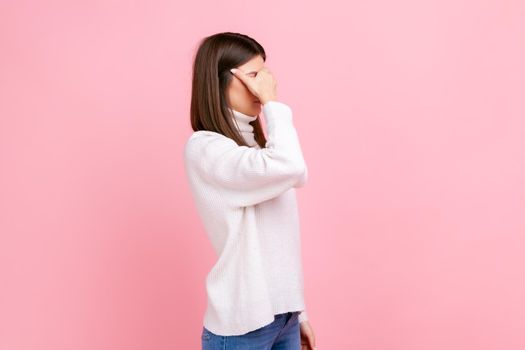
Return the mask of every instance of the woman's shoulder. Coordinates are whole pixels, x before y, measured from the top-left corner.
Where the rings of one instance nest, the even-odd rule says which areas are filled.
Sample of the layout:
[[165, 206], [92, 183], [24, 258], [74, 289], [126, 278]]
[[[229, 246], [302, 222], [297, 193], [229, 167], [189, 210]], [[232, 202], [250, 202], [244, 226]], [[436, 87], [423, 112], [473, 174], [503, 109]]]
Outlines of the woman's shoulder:
[[193, 132], [188, 138], [185, 144], [184, 151], [185, 158], [201, 158], [205, 156], [213, 154], [224, 148], [229, 148], [237, 146], [234, 140], [222, 134], [213, 131], [205, 130], [199, 130]]
[[228, 142], [232, 142], [233, 140], [220, 133], [212, 131], [206, 130], [197, 130], [192, 133], [188, 138], [186, 144], [187, 146], [192, 143], [194, 144], [197, 143], [208, 142], [217, 140], [218, 141]]

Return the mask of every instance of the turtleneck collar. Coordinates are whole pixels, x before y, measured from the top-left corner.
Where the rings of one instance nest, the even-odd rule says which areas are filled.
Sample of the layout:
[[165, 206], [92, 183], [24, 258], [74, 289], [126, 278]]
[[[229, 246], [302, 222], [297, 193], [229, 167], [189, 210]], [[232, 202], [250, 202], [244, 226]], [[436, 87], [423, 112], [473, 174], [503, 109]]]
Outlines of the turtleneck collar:
[[242, 113], [236, 110], [230, 108], [233, 114], [234, 118], [237, 123], [239, 131], [244, 138], [248, 145], [253, 146], [258, 145], [255, 139], [254, 133], [253, 131], [254, 129], [250, 122], [255, 121], [259, 115], [252, 116]]

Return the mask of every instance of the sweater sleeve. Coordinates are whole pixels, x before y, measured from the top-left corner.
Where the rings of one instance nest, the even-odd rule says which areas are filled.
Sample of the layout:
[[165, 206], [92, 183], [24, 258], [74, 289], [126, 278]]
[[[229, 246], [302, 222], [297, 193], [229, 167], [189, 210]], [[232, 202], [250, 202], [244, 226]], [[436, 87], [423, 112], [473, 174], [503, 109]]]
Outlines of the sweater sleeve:
[[305, 168], [304, 172], [301, 177], [300, 177], [298, 182], [294, 185], [294, 187], [299, 188], [304, 186], [308, 178], [308, 168], [306, 164], [305, 163]]
[[306, 321], [308, 321], [308, 316], [305, 310], [304, 310], [298, 315], [298, 319], [299, 323]]
[[276, 197], [293, 187], [302, 187], [307, 179], [307, 169], [300, 145], [298, 136], [293, 124], [292, 109], [286, 104], [276, 101], [268, 101], [263, 106], [263, 111], [266, 122], [267, 138], [266, 147], [258, 149], [254, 147], [240, 146], [233, 140], [218, 133], [210, 133], [204, 135], [203, 147], [198, 148], [198, 159], [195, 163], [197, 171], [222, 193], [225, 201], [234, 206], [251, 206]]

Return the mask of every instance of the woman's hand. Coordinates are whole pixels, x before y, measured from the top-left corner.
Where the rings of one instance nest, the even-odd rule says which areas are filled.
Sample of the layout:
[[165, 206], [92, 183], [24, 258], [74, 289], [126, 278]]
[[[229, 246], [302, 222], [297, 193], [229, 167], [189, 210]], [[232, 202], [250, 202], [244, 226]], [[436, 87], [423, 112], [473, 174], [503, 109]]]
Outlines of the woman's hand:
[[254, 95], [258, 98], [262, 105], [271, 100], [276, 100], [277, 96], [277, 84], [276, 80], [268, 68], [265, 67], [259, 71], [255, 77], [249, 76], [245, 72], [238, 68], [232, 68], [231, 71], [234, 76], [241, 80], [248, 89]]
[[310, 321], [304, 321], [300, 323], [301, 345], [301, 350], [317, 350], [315, 342], [315, 338], [313, 330], [309, 322]]

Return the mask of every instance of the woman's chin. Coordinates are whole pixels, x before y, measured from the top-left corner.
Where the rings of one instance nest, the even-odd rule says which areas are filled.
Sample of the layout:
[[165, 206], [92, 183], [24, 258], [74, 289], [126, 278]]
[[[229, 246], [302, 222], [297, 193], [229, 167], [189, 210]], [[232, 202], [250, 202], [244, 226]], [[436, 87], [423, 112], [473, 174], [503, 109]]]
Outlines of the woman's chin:
[[262, 106], [261, 103], [258, 102], [258, 103], [253, 102], [255, 103], [253, 104], [254, 106], [253, 110], [257, 112], [254, 114], [258, 114], [260, 111]]

